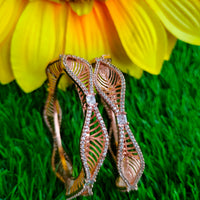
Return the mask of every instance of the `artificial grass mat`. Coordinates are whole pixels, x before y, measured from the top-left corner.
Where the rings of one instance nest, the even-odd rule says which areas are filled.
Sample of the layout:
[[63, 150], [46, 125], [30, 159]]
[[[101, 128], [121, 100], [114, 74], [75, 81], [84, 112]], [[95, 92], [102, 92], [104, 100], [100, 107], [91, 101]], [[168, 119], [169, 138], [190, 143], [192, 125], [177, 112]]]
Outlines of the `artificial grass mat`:
[[[114, 200], [131, 199], [182, 199], [200, 199], [200, 194], [199, 190], [200, 184], [200, 110], [199, 106], [200, 98], [199, 83], [200, 85], [200, 47], [191, 46], [179, 41], [171, 56], [170, 61], [164, 63], [162, 72], [159, 76], [155, 76], [145, 73], [139, 81], [125, 74], [127, 86], [126, 95], [126, 109], [131, 128], [142, 150], [146, 165], [144, 173], [138, 184], [138, 191], [132, 191], [129, 193], [123, 193], [117, 190], [115, 186], [115, 178], [117, 175], [117, 171], [113, 161], [109, 153], [100, 171], [93, 189], [94, 195], [90, 197], [79, 197], [76, 199]], [[29, 94], [25, 94], [14, 82], [6, 86], [0, 85], [0, 199], [10, 200], [49, 200], [53, 199], [58, 200], [65, 200], [65, 189], [63, 185], [55, 176], [51, 169], [52, 138], [43, 120], [43, 109], [47, 94], [45, 84], [39, 89]], [[79, 138], [83, 122], [83, 116], [78, 96], [72, 85], [66, 92], [59, 91], [59, 99], [63, 110], [62, 131], [62, 136], [65, 148], [71, 157], [74, 164], [74, 175], [77, 175], [80, 169]], [[105, 113], [100, 105], [101, 112], [105, 118]]]

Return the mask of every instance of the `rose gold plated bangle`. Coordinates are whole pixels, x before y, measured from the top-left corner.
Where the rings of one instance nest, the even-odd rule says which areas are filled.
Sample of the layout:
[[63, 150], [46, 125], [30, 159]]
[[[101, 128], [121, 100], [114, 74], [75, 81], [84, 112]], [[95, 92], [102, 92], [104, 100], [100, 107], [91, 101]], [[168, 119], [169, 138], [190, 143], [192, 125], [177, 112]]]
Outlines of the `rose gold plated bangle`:
[[106, 58], [102, 56], [102, 57], [95, 59], [95, 64], [94, 79], [93, 77], [95, 87], [101, 97], [111, 122], [109, 133], [110, 138], [112, 134], [114, 135], [115, 145], [117, 149], [117, 156], [113, 151], [111, 145], [109, 147], [113, 156], [116, 161], [118, 170], [120, 176], [116, 182], [117, 186], [123, 191], [137, 190], [137, 184], [140, 178], [143, 173], [145, 165], [143, 156], [140, 147], [136, 141], [134, 136], [130, 129], [125, 110], [125, 80], [122, 72], [113, 65], [111, 63], [111, 59]]
[[[46, 69], [46, 72], [48, 80], [48, 95], [44, 111], [44, 118], [46, 123], [52, 134], [54, 140], [53, 144], [52, 163], [52, 167], [57, 176], [65, 185], [67, 199], [72, 199], [80, 195], [92, 195], [92, 188], [99, 170], [105, 158], [108, 149], [109, 139], [104, 122], [98, 109], [93, 88], [93, 81], [92, 66], [85, 60], [76, 56], [66, 55], [61, 55], [59, 59], [49, 64]], [[82, 164], [82, 168], [78, 177], [72, 177], [73, 166], [67, 154], [62, 147], [60, 132], [61, 120], [62, 116], [61, 111], [56, 95], [57, 85], [60, 78], [63, 74], [67, 74], [74, 82], [76, 86], [81, 102], [85, 119], [80, 140], [80, 152]]]

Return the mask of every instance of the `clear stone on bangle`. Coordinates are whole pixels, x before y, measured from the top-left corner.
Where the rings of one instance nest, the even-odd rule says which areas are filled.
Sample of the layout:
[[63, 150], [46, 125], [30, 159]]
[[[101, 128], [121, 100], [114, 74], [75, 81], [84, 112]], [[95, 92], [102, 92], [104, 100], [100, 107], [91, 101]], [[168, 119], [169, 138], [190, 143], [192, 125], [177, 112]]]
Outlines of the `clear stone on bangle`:
[[86, 100], [87, 104], [91, 105], [92, 103], [92, 105], [95, 104], [96, 104], [96, 100], [94, 95], [90, 94], [89, 93], [86, 97]]
[[127, 118], [126, 114], [118, 114], [117, 117], [117, 121], [118, 125], [123, 125], [127, 123]]

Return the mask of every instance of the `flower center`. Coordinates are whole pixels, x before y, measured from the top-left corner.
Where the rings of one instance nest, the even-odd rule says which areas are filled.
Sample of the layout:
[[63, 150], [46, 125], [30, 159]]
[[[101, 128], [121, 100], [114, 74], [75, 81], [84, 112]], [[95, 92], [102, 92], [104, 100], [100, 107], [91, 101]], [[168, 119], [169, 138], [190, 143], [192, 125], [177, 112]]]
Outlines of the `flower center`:
[[63, 2], [63, 1], [71, 3], [84, 3], [88, 2], [88, 3], [92, 1], [93, 0], [51, 0], [49, 1], [59, 2]]
[[80, 3], [89, 2], [93, 0], [65, 0], [68, 2]]
[[[58, 3], [65, 2], [69, 3], [73, 11], [76, 12], [77, 15], [80, 16], [88, 14], [92, 9], [93, 7], [94, 0], [48, 0], [50, 1]], [[34, 0], [28, 0], [31, 1], [36, 1]], [[106, 1], [104, 0], [98, 0], [101, 1]]]

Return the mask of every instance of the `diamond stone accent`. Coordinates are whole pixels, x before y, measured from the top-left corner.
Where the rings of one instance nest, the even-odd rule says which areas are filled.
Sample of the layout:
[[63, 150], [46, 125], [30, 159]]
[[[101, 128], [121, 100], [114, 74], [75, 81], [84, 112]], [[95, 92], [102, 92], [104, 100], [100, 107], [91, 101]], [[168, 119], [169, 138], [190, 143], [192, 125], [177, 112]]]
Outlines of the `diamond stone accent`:
[[93, 185], [94, 184], [94, 180], [87, 180], [85, 184], [86, 186]]
[[86, 100], [87, 104], [92, 104], [92, 105], [96, 104], [96, 100], [94, 95], [89, 94], [89, 95], [86, 96]]
[[117, 121], [118, 125], [122, 125], [127, 124], [127, 118], [126, 114], [118, 114], [117, 117]]

